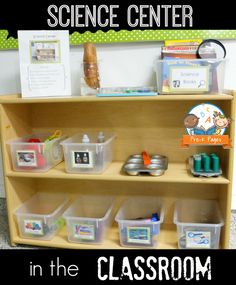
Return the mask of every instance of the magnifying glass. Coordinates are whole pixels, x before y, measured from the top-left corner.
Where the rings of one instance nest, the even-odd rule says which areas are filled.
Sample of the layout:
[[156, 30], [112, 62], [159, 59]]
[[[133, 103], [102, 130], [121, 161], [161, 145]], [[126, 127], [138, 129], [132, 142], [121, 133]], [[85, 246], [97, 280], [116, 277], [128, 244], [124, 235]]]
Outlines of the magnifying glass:
[[222, 61], [226, 56], [226, 50], [224, 46], [220, 41], [213, 39], [208, 39], [206, 40], [205, 40], [198, 46], [197, 53], [198, 58], [206, 60], [207, 61], [202, 62], [202, 65], [205, 65], [210, 66], [211, 79], [210, 82], [210, 91], [214, 93], [214, 92], [218, 92], [219, 88], [218, 89], [217, 71], [217, 67]]
[[225, 58], [226, 54], [226, 50], [224, 46], [220, 41], [213, 39], [208, 39], [206, 40], [205, 40], [198, 46], [197, 53], [198, 58], [206, 59], [213, 58], [217, 59], [221, 59]]

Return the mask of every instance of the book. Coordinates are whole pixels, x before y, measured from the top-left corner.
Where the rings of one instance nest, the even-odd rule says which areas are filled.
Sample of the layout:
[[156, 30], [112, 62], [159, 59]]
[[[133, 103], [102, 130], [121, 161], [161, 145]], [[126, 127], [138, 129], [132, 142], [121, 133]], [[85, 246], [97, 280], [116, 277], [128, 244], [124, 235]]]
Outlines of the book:
[[201, 44], [202, 43], [202, 39], [193, 39], [189, 40], [189, 39], [187, 40], [168, 40], [164, 41], [164, 46], [184, 46], [182, 45], [187, 46], [187, 45], [190, 46], [197, 46]]
[[177, 58], [192, 59], [196, 59], [197, 57], [197, 47], [195, 46], [173, 46], [169, 47], [162, 47], [161, 52], [161, 57], [164, 59], [168, 57], [169, 59], [170, 57]]
[[[161, 49], [161, 58], [163, 59], [162, 68], [162, 93], [168, 93], [171, 91], [170, 82], [170, 72], [171, 68], [177, 66], [186, 70], [186, 67], [212, 66], [209, 62], [200, 59], [198, 54], [198, 50], [199, 44], [203, 41], [199, 39], [200, 40], [177, 40], [165, 41], [165, 45]], [[217, 79], [217, 75], [214, 69], [210, 68], [209, 73], [209, 80], [204, 80], [205, 82], [208, 81], [209, 87], [205, 89], [207, 90], [211, 89], [218, 90]], [[203, 57], [207, 59], [208, 58], [216, 58], [215, 50], [210, 47], [203, 48]]]

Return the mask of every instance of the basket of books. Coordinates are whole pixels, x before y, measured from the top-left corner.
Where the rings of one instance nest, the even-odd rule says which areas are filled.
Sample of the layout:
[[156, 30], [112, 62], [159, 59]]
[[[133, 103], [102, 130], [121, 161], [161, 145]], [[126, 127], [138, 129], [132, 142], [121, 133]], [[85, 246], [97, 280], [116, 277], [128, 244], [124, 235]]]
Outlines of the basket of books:
[[223, 89], [225, 68], [225, 60], [222, 58], [219, 59], [214, 48], [210, 47], [206, 49], [204, 58], [199, 58], [197, 52], [200, 41], [196, 40], [197, 41], [166, 41], [164, 46], [162, 47], [161, 58], [155, 61], [155, 69], [157, 80], [157, 89], [160, 94], [188, 94], [221, 93]]

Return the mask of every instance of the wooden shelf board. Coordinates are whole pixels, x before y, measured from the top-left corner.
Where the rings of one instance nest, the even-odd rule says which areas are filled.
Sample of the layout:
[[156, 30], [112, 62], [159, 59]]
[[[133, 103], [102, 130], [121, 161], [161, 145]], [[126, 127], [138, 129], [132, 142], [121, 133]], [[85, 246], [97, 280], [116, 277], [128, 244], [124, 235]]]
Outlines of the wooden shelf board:
[[13, 94], [15, 95], [0, 96], [0, 104], [8, 104], [41, 103], [54, 103], [87, 102], [97, 102], [120, 101], [171, 101], [178, 100], [176, 101], [183, 100], [233, 100], [233, 95], [227, 94], [188, 94], [184, 95], [180, 94], [170, 95], [146, 96], [141, 96], [133, 97], [135, 96], [119, 97], [107, 97], [85, 96], [81, 96], [61, 97], [33, 98], [21, 98], [20, 94]]
[[[133, 249], [126, 247], [121, 247], [119, 239], [119, 232], [118, 225], [114, 223], [114, 226], [109, 230], [107, 238], [102, 244], [86, 244], [74, 243], [68, 242], [66, 228], [64, 227], [53, 239], [49, 241], [33, 239], [24, 239], [17, 236], [12, 239], [15, 244], [22, 244], [34, 246], [51, 247], [61, 248], [74, 249]], [[172, 224], [162, 224], [157, 247], [156, 249], [177, 249], [177, 235], [176, 226]]]
[[64, 161], [58, 165], [47, 172], [42, 173], [30, 172], [18, 172], [10, 170], [6, 172], [7, 177], [37, 178], [58, 179], [69, 179], [86, 180], [121, 181], [128, 181], [157, 182], [180, 183], [193, 183], [216, 184], [229, 184], [229, 180], [222, 176], [211, 178], [197, 177], [193, 177], [189, 170], [187, 170], [187, 165], [184, 163], [169, 163], [168, 168], [164, 175], [156, 177], [151, 176], [147, 175], [137, 176], [130, 176], [123, 173], [121, 171], [124, 162], [113, 162], [107, 169], [104, 173], [100, 174], [73, 174], [65, 172], [65, 166]]

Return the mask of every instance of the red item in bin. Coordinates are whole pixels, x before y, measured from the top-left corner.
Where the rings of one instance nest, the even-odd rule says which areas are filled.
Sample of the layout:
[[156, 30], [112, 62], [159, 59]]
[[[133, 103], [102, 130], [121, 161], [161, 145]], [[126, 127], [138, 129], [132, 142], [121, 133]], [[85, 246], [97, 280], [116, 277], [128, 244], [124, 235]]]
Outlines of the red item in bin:
[[27, 141], [30, 143], [39, 143], [42, 141], [40, 139], [36, 138], [31, 138]]

